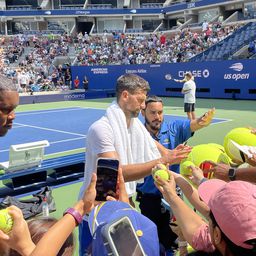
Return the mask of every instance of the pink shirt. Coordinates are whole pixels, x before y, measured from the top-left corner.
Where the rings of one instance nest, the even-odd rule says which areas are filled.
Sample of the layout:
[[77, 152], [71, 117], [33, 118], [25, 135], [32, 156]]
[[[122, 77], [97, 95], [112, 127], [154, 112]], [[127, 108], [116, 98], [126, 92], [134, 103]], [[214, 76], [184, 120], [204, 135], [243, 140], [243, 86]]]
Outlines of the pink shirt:
[[209, 225], [206, 223], [204, 224], [201, 225], [201, 226], [193, 236], [192, 242], [192, 246], [195, 250], [207, 252], [213, 252], [215, 249], [214, 245], [212, 243], [209, 229]]

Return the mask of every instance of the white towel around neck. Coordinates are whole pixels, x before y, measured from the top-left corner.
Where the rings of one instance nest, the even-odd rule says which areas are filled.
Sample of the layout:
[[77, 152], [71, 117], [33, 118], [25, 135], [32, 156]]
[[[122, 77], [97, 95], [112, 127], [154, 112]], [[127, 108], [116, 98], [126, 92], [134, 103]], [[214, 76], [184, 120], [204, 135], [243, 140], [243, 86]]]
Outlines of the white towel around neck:
[[[114, 138], [114, 145], [117, 153], [118, 153], [121, 164], [122, 165], [140, 163], [144, 163], [156, 159], [160, 158], [161, 156], [153, 139], [142, 123], [138, 118], [132, 118], [129, 129], [127, 127], [126, 118], [124, 113], [115, 100], [111, 105], [106, 111], [106, 115], [113, 130]], [[136, 190], [136, 182], [143, 182], [143, 178], [142, 180], [130, 182], [126, 182], [126, 189], [129, 196], [135, 195]]]

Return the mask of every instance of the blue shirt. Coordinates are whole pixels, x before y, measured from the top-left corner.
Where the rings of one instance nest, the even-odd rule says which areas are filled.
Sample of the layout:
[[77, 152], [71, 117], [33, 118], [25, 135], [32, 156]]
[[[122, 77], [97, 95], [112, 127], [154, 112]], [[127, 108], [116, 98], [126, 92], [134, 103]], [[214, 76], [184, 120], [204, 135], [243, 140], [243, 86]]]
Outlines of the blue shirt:
[[[165, 147], [171, 150], [178, 146], [178, 145], [183, 143], [193, 135], [190, 128], [190, 120], [174, 120], [167, 123], [167, 122], [163, 121], [159, 132], [157, 136], [151, 134], [154, 139], [156, 140]], [[137, 185], [137, 190], [143, 193], [161, 195], [161, 194], [154, 184], [154, 181], [152, 175], [151, 175], [144, 178], [144, 183], [142, 183]], [[179, 171], [179, 165], [177, 164], [178, 165], [173, 165], [169, 168], [173, 171], [178, 173]]]

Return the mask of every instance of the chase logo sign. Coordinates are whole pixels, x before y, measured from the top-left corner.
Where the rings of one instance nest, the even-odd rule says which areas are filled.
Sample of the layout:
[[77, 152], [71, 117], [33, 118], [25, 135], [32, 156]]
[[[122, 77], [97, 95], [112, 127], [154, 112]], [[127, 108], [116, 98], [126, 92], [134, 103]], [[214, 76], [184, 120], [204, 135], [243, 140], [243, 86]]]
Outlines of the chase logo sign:
[[243, 80], [248, 80], [250, 76], [250, 74], [248, 73], [239, 73], [244, 70], [244, 67], [242, 63], [238, 62], [239, 63], [235, 63], [230, 66], [229, 69], [233, 70], [233, 73], [225, 73], [224, 75], [224, 79], [227, 80], [236, 80], [234, 81]]
[[235, 63], [233, 64], [228, 68], [233, 70], [235, 71], [238, 71], [239, 72], [243, 70], [243, 64], [241, 63]]
[[178, 76], [180, 77], [184, 77], [187, 72], [193, 73], [191, 74], [196, 78], [208, 78], [210, 75], [210, 73], [208, 69], [203, 69], [205, 70], [183, 70], [178, 72]]

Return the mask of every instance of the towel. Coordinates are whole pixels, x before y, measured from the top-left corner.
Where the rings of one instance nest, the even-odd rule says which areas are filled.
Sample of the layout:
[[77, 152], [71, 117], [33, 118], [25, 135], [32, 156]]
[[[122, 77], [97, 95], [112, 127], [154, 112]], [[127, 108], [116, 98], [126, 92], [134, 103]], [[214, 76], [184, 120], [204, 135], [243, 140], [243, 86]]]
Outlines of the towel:
[[[115, 100], [111, 105], [106, 111], [106, 115], [113, 130], [114, 138], [114, 144], [116, 151], [118, 154], [121, 165], [134, 164], [139, 163], [143, 163], [160, 158], [161, 156], [153, 139], [142, 123], [138, 118], [132, 118], [129, 129], [127, 127], [126, 118], [124, 113]], [[129, 197], [134, 195], [136, 191], [136, 183], [138, 182], [143, 183], [144, 179], [136, 181], [130, 182], [126, 182], [126, 189]]]

